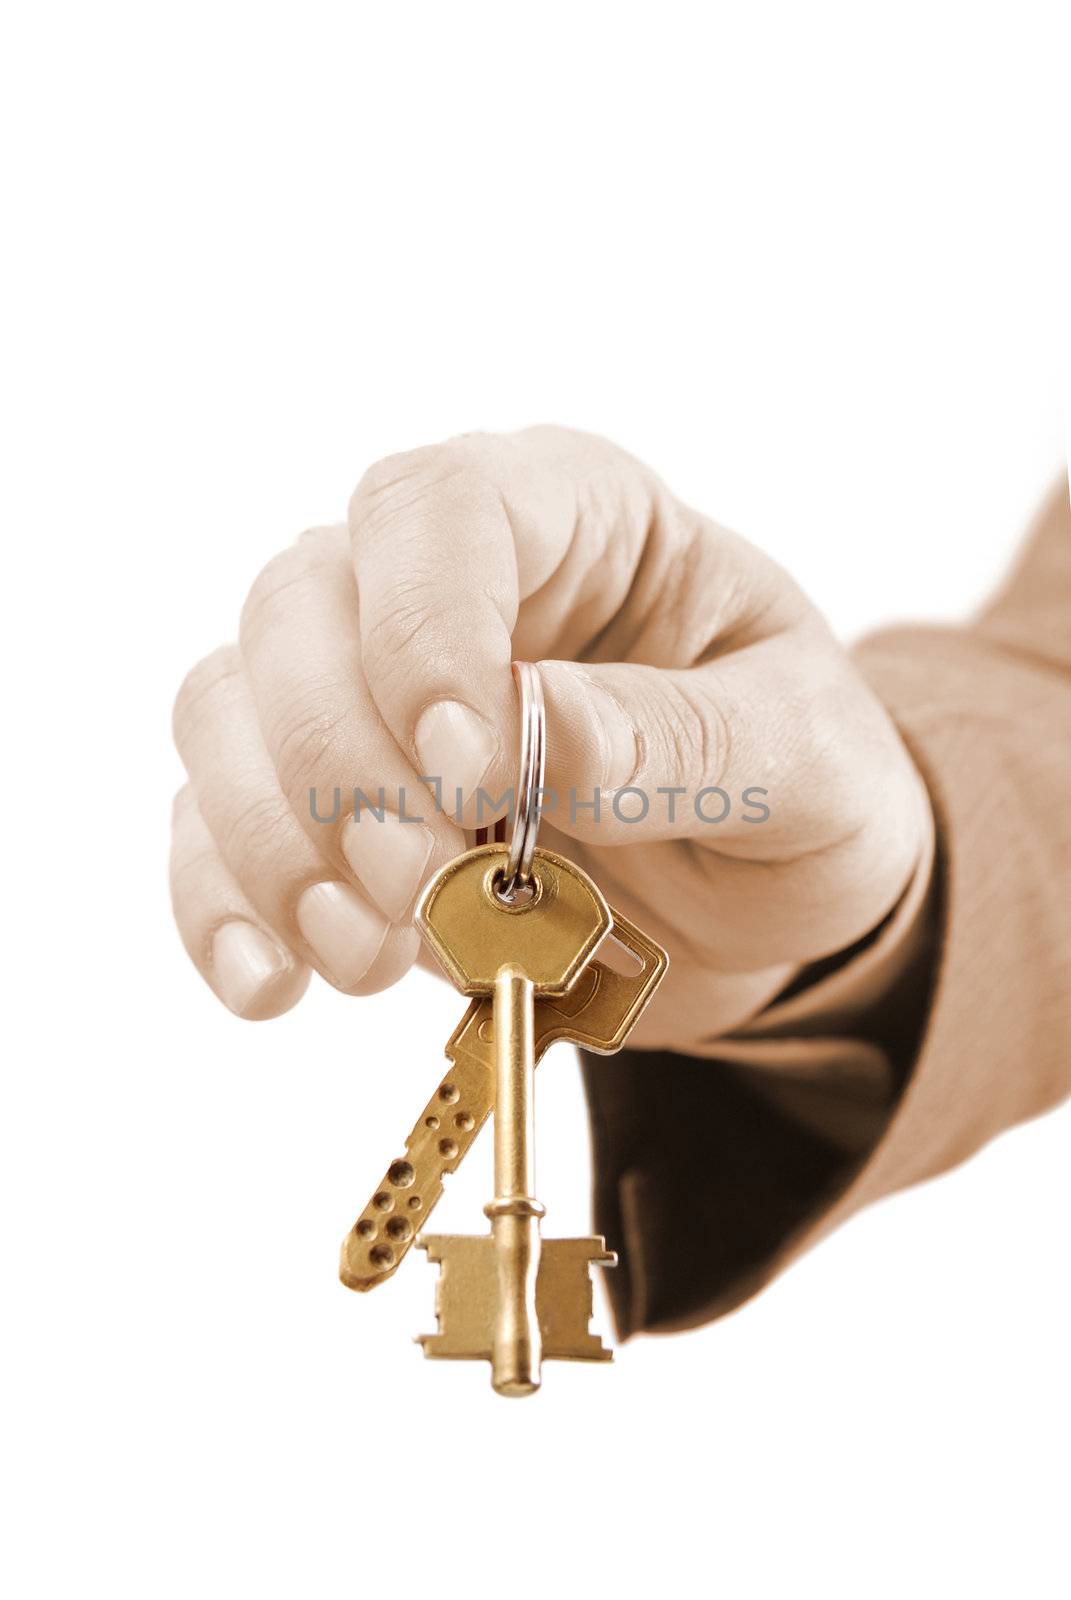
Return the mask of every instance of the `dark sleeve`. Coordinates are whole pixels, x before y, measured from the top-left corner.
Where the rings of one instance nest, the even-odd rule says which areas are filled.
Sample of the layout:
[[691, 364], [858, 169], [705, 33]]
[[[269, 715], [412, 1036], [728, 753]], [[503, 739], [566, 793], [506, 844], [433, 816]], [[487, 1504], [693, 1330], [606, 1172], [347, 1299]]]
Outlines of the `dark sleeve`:
[[958, 1164], [1000, 1131], [1055, 1104], [1071, 1091], [1071, 523], [1066, 482], [1050, 502], [1003, 591], [971, 628], [904, 628], [876, 635], [857, 648], [857, 662], [892, 714], [929, 788], [936, 822], [936, 855], [908, 965], [863, 1012], [837, 1012], [836, 993], [851, 976], [851, 960], [830, 977], [818, 973], [810, 998], [787, 995], [724, 1045], [715, 1059], [633, 1051], [583, 1061], [594, 1146], [596, 1224], [622, 1259], [607, 1279], [620, 1334], [694, 1326], [741, 1304], [809, 1246], [865, 1204]]

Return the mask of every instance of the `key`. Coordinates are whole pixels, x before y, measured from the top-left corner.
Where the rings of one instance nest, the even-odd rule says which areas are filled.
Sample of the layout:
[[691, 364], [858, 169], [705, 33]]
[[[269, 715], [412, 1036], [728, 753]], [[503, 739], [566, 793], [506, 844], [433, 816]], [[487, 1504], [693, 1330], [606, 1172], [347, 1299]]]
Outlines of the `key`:
[[[593, 882], [576, 867], [550, 852], [536, 852], [529, 886], [506, 903], [497, 892], [508, 853], [494, 846], [474, 850], [445, 867], [426, 888], [417, 913], [420, 928], [443, 966], [463, 993], [492, 997], [495, 1058], [495, 1197], [485, 1209], [491, 1221], [490, 1245], [462, 1246], [446, 1235], [427, 1243], [441, 1266], [438, 1335], [423, 1340], [425, 1354], [452, 1357], [474, 1354], [451, 1340], [450, 1306], [458, 1301], [448, 1288], [462, 1275], [470, 1279], [461, 1304], [478, 1309], [484, 1337], [477, 1354], [491, 1361], [493, 1389], [506, 1396], [528, 1396], [540, 1387], [544, 1340], [537, 1296], [542, 1250], [540, 1227], [543, 1208], [534, 1195], [534, 1004], [536, 995], [564, 995], [612, 926], [609, 909]], [[588, 1259], [607, 1259], [604, 1241], [590, 1240], [579, 1259], [584, 1273], [558, 1274], [551, 1299], [572, 1327], [581, 1318], [585, 1347], [567, 1353], [590, 1354], [586, 1322], [592, 1306]]]
[[[495, 1391], [512, 1397], [532, 1393], [539, 1387], [543, 1344], [536, 1297], [541, 1249], [540, 1222], [544, 1210], [534, 1195], [534, 997], [566, 994], [611, 926], [610, 910], [590, 878], [562, 858], [547, 852], [536, 854], [530, 884], [507, 904], [497, 893], [509, 853], [495, 846], [471, 851], [446, 866], [426, 887], [417, 912], [417, 922], [438, 959], [462, 993], [492, 997], [495, 1058], [495, 1198], [485, 1210], [490, 1218], [495, 1273], [494, 1314], [490, 1321], [488, 1351]], [[440, 1259], [446, 1272], [449, 1245], [440, 1239]]]
[[[343, 1242], [339, 1274], [345, 1286], [363, 1293], [392, 1277], [414, 1242], [416, 1225], [423, 1225], [442, 1194], [444, 1176], [458, 1169], [494, 1105], [494, 1051], [491, 1000], [473, 1000], [445, 1048], [449, 1069], [406, 1140], [404, 1156], [392, 1162], [370, 1200]], [[594, 956], [566, 995], [536, 999], [534, 1048], [537, 1063], [554, 1042], [566, 1041], [603, 1055], [619, 1051], [663, 978], [668, 962], [665, 952], [612, 907], [612, 937], [637, 959], [635, 971], [618, 973]]]

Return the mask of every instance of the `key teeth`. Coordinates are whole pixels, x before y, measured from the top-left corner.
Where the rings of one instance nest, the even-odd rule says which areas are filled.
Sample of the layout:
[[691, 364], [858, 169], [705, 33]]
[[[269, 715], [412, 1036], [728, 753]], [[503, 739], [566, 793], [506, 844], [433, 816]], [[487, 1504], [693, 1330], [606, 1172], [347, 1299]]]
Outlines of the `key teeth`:
[[431, 1236], [420, 1233], [414, 1241], [415, 1248], [425, 1253], [429, 1262], [439, 1266], [436, 1282], [434, 1305], [434, 1312], [436, 1320], [436, 1332], [432, 1334], [417, 1334], [413, 1341], [421, 1346], [426, 1359], [448, 1354], [435, 1348], [443, 1338], [442, 1296], [444, 1275], [448, 1269], [441, 1245], [450, 1242], [450, 1236]]
[[[491, 1360], [490, 1334], [498, 1289], [493, 1239], [491, 1235], [419, 1235], [414, 1243], [440, 1268], [435, 1297], [436, 1332], [416, 1336], [427, 1359]], [[542, 1240], [537, 1296], [544, 1360], [611, 1361], [614, 1354], [588, 1326], [593, 1309], [593, 1283], [590, 1266], [616, 1266], [617, 1255], [607, 1249], [602, 1236]]]

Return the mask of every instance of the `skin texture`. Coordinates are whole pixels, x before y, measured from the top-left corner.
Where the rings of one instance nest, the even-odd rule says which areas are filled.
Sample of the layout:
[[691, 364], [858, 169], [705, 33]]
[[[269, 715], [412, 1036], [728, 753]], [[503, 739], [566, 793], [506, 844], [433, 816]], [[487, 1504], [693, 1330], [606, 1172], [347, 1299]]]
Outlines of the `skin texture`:
[[[189, 782], [176, 798], [171, 876], [176, 919], [190, 958], [222, 1001], [250, 1020], [278, 1016], [301, 999], [311, 968], [349, 994], [371, 994], [399, 980], [419, 955], [412, 905], [427, 876], [466, 845], [455, 819], [437, 812], [419, 774], [440, 776], [445, 796], [466, 795], [462, 823], [474, 825], [476, 786], [498, 796], [516, 781], [517, 708], [510, 661], [539, 661], [547, 708], [547, 785], [561, 797], [539, 838], [585, 866], [613, 904], [667, 946], [673, 962], [662, 992], [633, 1037], [637, 1044], [691, 1052], [755, 1014], [803, 965], [851, 946], [889, 913], [915, 872], [931, 822], [923, 786], [889, 716], [791, 577], [754, 547], [679, 502], [649, 469], [601, 438], [545, 426], [509, 436], [472, 435], [385, 459], [366, 472], [351, 501], [347, 525], [313, 530], [269, 563], [255, 580], [242, 612], [238, 640], [194, 666], [177, 696], [173, 729]], [[401, 785], [422, 826], [353, 818], [345, 799], [336, 823], [311, 816], [309, 789], [329, 816], [334, 787], [395, 797]], [[729, 793], [730, 813], [716, 825], [696, 818], [693, 795], [715, 785]], [[610, 797], [625, 786], [641, 786], [651, 799], [643, 820], [623, 821], [641, 802]], [[585, 801], [602, 792], [601, 816], [567, 807], [571, 787]], [[767, 790], [762, 823], [740, 797], [751, 786]], [[670, 820], [665, 787], [685, 789]], [[708, 816], [724, 809], [716, 795], [702, 802]]]

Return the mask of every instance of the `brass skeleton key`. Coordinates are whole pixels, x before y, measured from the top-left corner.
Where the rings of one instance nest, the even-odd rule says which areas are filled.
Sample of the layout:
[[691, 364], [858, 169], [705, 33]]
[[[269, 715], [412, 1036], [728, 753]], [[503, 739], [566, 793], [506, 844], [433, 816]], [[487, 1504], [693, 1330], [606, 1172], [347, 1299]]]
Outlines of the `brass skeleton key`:
[[[418, 925], [440, 962], [463, 993], [492, 997], [495, 1056], [495, 1199], [484, 1209], [491, 1220], [490, 1252], [481, 1301], [488, 1310], [479, 1355], [491, 1361], [494, 1390], [510, 1397], [530, 1394], [539, 1388], [543, 1345], [537, 1302], [543, 1208], [534, 1195], [534, 997], [566, 994], [612, 925], [609, 909], [595, 885], [580, 869], [551, 852], [537, 852], [528, 884], [507, 899], [501, 892], [509, 852], [493, 845], [474, 850], [447, 865], [426, 887], [417, 912]], [[440, 1333], [435, 1350], [425, 1345], [426, 1354], [453, 1355], [440, 1303]], [[444, 1278], [450, 1269], [450, 1238], [436, 1240]]]
[[[443, 1176], [456, 1170], [494, 1107], [495, 1061], [491, 1000], [473, 1000], [444, 1050], [450, 1067], [407, 1139], [404, 1157], [393, 1162], [341, 1247], [340, 1276], [346, 1287], [364, 1292], [392, 1277], [414, 1240], [415, 1224], [423, 1224], [443, 1192]], [[594, 956], [566, 995], [536, 999], [534, 1015], [534, 1049], [536, 1063], [554, 1042], [566, 1041], [603, 1055], [619, 1051], [661, 981], [667, 965], [666, 953], [632, 923], [611, 908], [613, 938], [638, 960], [634, 972], [619, 973]]]

